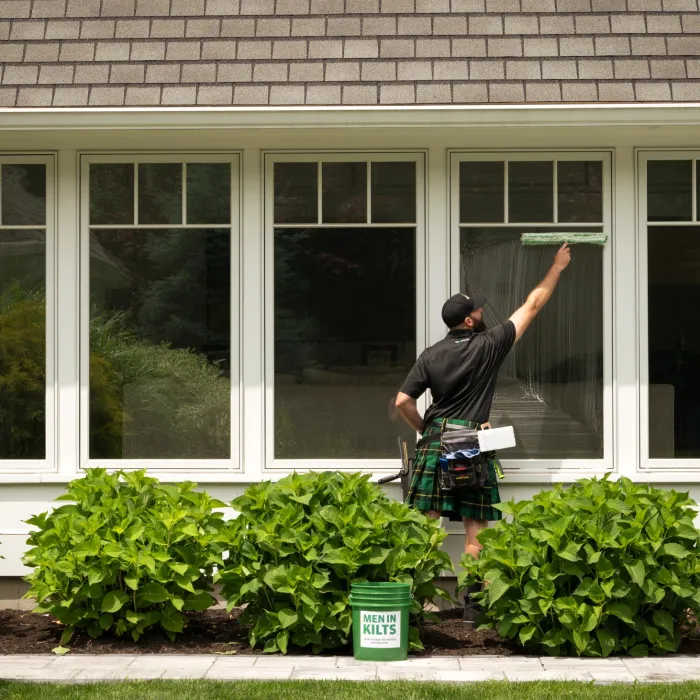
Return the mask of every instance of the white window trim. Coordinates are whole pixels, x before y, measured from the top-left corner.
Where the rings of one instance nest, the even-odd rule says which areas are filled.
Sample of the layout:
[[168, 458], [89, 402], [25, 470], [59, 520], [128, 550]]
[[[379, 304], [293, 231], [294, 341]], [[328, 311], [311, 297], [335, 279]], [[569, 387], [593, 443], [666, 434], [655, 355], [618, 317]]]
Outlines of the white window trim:
[[[80, 468], [103, 467], [109, 470], [134, 470], [146, 468], [155, 474], [189, 472], [195, 475], [208, 472], [243, 473], [241, 441], [241, 420], [242, 414], [240, 385], [241, 371], [240, 327], [242, 322], [240, 310], [241, 290], [241, 258], [240, 221], [241, 213], [240, 154], [236, 152], [169, 151], [165, 152], [121, 152], [112, 154], [104, 152], [83, 152], [79, 153], [80, 169], [80, 264], [79, 325], [80, 331], [79, 350], [80, 376], [79, 440]], [[231, 167], [231, 221], [229, 225], [212, 225], [208, 228], [231, 229], [231, 295], [230, 306], [231, 388], [230, 459], [89, 459], [89, 337], [90, 307], [89, 272], [90, 257], [89, 238], [89, 165], [95, 163], [184, 163], [229, 163]], [[178, 225], [142, 225], [131, 228], [178, 228]], [[181, 228], [198, 228], [190, 224]], [[130, 228], [116, 225], [108, 228]]]
[[[602, 226], [609, 239], [603, 251], [603, 356], [603, 459], [548, 459], [508, 460], [506, 451], [500, 454], [505, 474], [532, 477], [545, 476], [549, 479], [558, 475], [570, 478], [575, 473], [598, 474], [613, 471], [615, 463], [614, 456], [615, 441], [613, 356], [613, 256], [612, 159], [612, 150], [534, 151], [496, 151], [484, 150], [450, 150], [450, 267], [451, 289], [453, 293], [459, 292], [460, 269], [459, 166], [462, 161], [575, 161], [600, 160], [603, 164], [603, 221], [599, 224], [549, 224], [552, 228], [565, 226], [585, 228]], [[508, 223], [499, 226], [514, 228], [521, 226], [525, 229], [542, 225], [529, 223]], [[498, 229], [499, 225], [483, 224], [484, 228]]]
[[[328, 459], [274, 459], [274, 220], [274, 164], [278, 162], [416, 162], [416, 350], [419, 354], [425, 346], [427, 329], [426, 320], [426, 177], [427, 155], [424, 148], [410, 151], [351, 151], [263, 151], [264, 165], [264, 230], [265, 234], [264, 273], [265, 279], [264, 330], [264, 373], [265, 381], [264, 460], [263, 473], [286, 474], [294, 470], [305, 471], [309, 470], [320, 471], [347, 470], [370, 474], [378, 474], [396, 472], [400, 469], [400, 459]], [[363, 224], [352, 224], [347, 227], [362, 227]], [[333, 223], [327, 227], [337, 227]]]
[[0, 460], [0, 473], [15, 474], [48, 473], [57, 471], [57, 437], [56, 433], [57, 401], [56, 384], [57, 370], [56, 366], [57, 358], [56, 348], [55, 323], [57, 306], [56, 271], [56, 189], [57, 185], [56, 172], [56, 157], [53, 153], [40, 154], [34, 153], [22, 155], [15, 152], [11, 154], [0, 153], [0, 165], [46, 165], [46, 225], [0, 226], [0, 230], [33, 230], [42, 229], [46, 232], [45, 307], [45, 358], [46, 362], [45, 377], [45, 437], [46, 443], [45, 458], [41, 460]]
[[652, 226], [700, 227], [700, 210], [698, 206], [698, 197], [696, 177], [696, 161], [700, 162], [700, 148], [666, 150], [656, 149], [637, 149], [637, 186], [638, 256], [637, 260], [638, 278], [637, 305], [639, 328], [638, 357], [639, 375], [638, 379], [639, 417], [638, 425], [640, 462], [638, 471], [647, 474], [663, 474], [665, 479], [675, 481], [689, 478], [696, 483], [698, 479], [696, 472], [700, 471], [700, 458], [649, 458], [649, 384], [648, 257], [647, 181], [647, 162], [654, 160], [693, 160], [692, 173], [692, 213], [694, 220], [685, 222], [651, 222]]

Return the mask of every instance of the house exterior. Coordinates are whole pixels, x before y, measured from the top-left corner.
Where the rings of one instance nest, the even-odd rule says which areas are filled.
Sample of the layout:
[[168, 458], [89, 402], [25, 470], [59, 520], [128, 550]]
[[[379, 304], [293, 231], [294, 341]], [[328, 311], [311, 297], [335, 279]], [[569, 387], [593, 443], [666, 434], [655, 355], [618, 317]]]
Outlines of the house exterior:
[[[0, 0], [0, 553], [1, 598], [16, 599], [29, 514], [43, 511], [86, 466], [148, 470], [162, 480], [194, 480], [226, 500], [253, 482], [307, 469], [361, 469], [379, 478], [398, 471], [397, 436], [409, 436], [391, 410], [392, 399], [420, 349], [444, 336], [440, 306], [452, 292], [480, 290], [489, 297], [488, 324], [507, 318], [547, 269], [553, 250], [520, 247], [522, 232], [603, 232], [606, 246], [580, 246], [554, 298], [503, 367], [491, 422], [515, 427], [518, 445], [504, 456], [503, 498], [522, 499], [552, 484], [610, 472], [700, 495], [700, 304], [700, 231], [698, 159], [700, 152], [700, 14], [693, 0]], [[458, 527], [448, 545], [456, 555], [461, 545]]]

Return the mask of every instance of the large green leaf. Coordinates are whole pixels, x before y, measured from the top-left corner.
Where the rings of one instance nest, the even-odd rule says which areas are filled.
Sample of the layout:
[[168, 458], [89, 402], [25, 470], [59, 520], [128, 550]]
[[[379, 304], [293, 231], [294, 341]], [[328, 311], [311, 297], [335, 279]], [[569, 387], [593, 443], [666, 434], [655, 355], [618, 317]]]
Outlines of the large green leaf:
[[161, 612], [160, 623], [164, 629], [176, 633], [182, 632], [184, 624], [184, 619], [180, 612], [170, 607], [167, 607]]
[[521, 644], [525, 644], [532, 639], [532, 637], [537, 633], [537, 628], [533, 625], [529, 625], [522, 628], [521, 629], [518, 636]]
[[686, 548], [679, 544], [675, 543], [669, 543], [662, 545], [658, 551], [659, 555], [667, 555], [678, 559], [682, 559], [689, 556], [690, 552]]
[[493, 605], [508, 591], [511, 586], [510, 580], [503, 577], [499, 577], [490, 584], [487, 589], [489, 604]]
[[298, 619], [298, 614], [290, 609], [282, 609], [278, 614], [279, 620], [281, 625], [283, 629], [291, 626], [297, 623]]
[[162, 603], [169, 599], [170, 595], [163, 585], [155, 582], [151, 582], [146, 584], [139, 589], [137, 594], [139, 598], [151, 603]]
[[[187, 611], [205, 611], [211, 607], [215, 602], [211, 595], [205, 591], [201, 591], [186, 597], [184, 601], [184, 609]], [[170, 602], [177, 608], [175, 604], [176, 599], [171, 599]]]
[[102, 601], [101, 612], [106, 613], [116, 613], [129, 601], [129, 597], [123, 591], [109, 591]]
[[633, 609], [628, 605], [621, 602], [615, 602], [609, 603], [605, 606], [605, 612], [609, 614], [617, 617], [628, 624], [633, 625], [635, 624]]
[[615, 650], [616, 640], [615, 636], [609, 631], [603, 628], [596, 629], [596, 636], [599, 642], [603, 656], [607, 657]]
[[626, 564], [624, 565], [630, 575], [630, 577], [635, 584], [641, 587], [644, 583], [645, 577], [645, 569], [643, 561], [639, 559], [631, 564]]
[[666, 611], [662, 610], [655, 610], [652, 614], [654, 624], [668, 632], [671, 637], [675, 635], [676, 627], [673, 617]]

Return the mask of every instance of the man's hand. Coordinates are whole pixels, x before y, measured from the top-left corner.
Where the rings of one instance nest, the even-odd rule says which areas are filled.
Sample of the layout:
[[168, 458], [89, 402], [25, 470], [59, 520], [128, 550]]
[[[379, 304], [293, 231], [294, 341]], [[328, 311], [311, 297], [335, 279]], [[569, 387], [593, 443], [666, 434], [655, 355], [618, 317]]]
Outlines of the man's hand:
[[560, 248], [555, 255], [554, 262], [553, 266], [561, 272], [568, 266], [571, 261], [571, 251], [568, 243], [564, 243]]

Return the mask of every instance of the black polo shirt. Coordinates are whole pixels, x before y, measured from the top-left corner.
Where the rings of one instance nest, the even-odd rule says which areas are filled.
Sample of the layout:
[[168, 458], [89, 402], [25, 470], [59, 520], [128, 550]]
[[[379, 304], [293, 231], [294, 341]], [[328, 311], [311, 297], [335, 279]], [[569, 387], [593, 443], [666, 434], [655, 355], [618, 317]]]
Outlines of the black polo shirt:
[[415, 400], [430, 388], [434, 401], [425, 413], [425, 424], [436, 418], [460, 419], [483, 423], [488, 421], [499, 369], [515, 341], [516, 331], [512, 320], [481, 333], [465, 330], [450, 331], [444, 339], [422, 352], [400, 390]]

